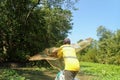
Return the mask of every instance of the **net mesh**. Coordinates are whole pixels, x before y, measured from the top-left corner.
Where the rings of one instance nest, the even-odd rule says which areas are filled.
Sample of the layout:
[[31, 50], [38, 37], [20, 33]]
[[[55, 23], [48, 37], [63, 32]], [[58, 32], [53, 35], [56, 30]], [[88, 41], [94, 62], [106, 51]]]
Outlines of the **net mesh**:
[[[49, 64], [53, 67], [58, 69], [59, 70], [63, 70], [64, 66], [63, 60], [62, 59], [58, 59], [57, 56], [57, 52], [59, 48], [55, 47], [51, 47], [53, 48], [47, 48], [42, 52], [40, 53], [42, 54], [33, 55], [35, 56], [30, 57], [29, 61], [42, 60], [47, 60]], [[72, 44], [72, 45], [76, 50], [76, 52], [78, 52], [82, 50], [88, 46], [88, 44], [89, 46], [92, 40], [90, 37], [89, 39], [82, 41], [76, 44]]]

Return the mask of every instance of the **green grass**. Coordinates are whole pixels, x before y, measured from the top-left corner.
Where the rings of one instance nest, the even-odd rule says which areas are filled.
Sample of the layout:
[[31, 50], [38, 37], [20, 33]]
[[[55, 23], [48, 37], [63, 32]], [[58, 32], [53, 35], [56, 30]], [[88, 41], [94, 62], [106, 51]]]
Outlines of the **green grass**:
[[81, 62], [81, 72], [84, 72], [82, 73], [89, 75], [93, 75], [97, 77], [95, 78], [93, 79], [95, 80], [120, 80], [120, 66], [113, 65], [103, 64], [94, 63], [86, 62]]
[[26, 80], [25, 77], [20, 76], [15, 70], [9, 69], [2, 69], [1, 71], [0, 69], [1, 73], [0, 76], [0, 80]]
[[[86, 62], [80, 62], [81, 69], [80, 70], [80, 74], [79, 72], [78, 77], [82, 80], [92, 80], [90, 79], [95, 80], [120, 80], [120, 66], [113, 65], [103, 64], [94, 63]], [[34, 68], [25, 68], [19, 69], [21, 68], [15, 69], [0, 69], [0, 80], [54, 80], [55, 77], [58, 71], [52, 68], [48, 68], [48, 69], [41, 67], [43, 68], [36, 67], [32, 67]], [[87, 77], [89, 78], [86, 78]], [[93, 78], [90, 78], [91, 77]]]
[[55, 76], [57, 72], [57, 70], [55, 70], [52, 68], [53, 69], [50, 68], [46, 69], [48, 68], [40, 67], [42, 68], [37, 67], [33, 67], [31, 68], [14, 68], [16, 69], [4, 68], [0, 69], [0, 80], [54, 80]]

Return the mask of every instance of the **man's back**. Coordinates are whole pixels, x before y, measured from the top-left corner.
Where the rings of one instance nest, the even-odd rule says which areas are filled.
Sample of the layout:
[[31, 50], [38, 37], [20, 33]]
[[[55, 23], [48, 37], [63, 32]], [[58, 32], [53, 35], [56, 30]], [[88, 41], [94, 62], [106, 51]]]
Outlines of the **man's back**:
[[65, 65], [65, 70], [78, 71], [79, 71], [80, 66], [79, 63], [78, 59], [77, 58], [75, 50], [71, 45], [67, 44], [62, 46], [61, 46], [58, 52], [58, 57], [63, 57]]

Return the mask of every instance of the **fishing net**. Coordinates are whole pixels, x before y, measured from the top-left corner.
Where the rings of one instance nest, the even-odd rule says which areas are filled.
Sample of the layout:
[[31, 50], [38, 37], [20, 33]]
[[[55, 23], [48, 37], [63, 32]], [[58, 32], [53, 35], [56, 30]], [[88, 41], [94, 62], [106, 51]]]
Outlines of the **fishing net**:
[[[47, 60], [49, 64], [53, 67], [58, 69], [59, 70], [63, 70], [64, 66], [63, 60], [62, 59], [58, 59], [57, 57], [57, 53], [59, 48], [55, 47], [51, 47], [53, 48], [47, 48], [39, 54], [35, 55], [31, 57], [30, 57], [29, 61], [42, 60]], [[89, 46], [92, 40], [93, 39], [89, 38], [76, 44], [71, 44], [71, 46], [75, 48], [76, 52], [78, 52], [82, 50], [88, 46], [88, 44]]]

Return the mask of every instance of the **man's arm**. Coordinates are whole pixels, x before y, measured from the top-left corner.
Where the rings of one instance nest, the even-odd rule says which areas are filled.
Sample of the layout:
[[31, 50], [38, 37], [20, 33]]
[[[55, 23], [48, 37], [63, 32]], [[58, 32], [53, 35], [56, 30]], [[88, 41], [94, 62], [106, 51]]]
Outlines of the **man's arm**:
[[51, 47], [53, 48], [49, 48], [45, 49], [44, 53], [48, 55], [47, 56], [53, 57], [57, 57], [57, 55], [59, 48], [55, 47]]

